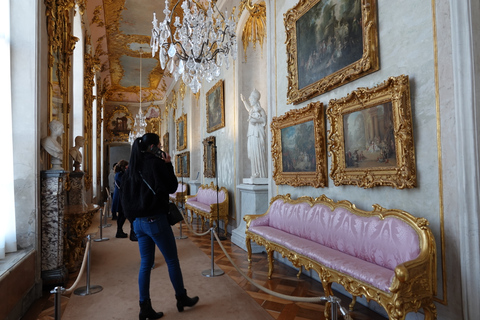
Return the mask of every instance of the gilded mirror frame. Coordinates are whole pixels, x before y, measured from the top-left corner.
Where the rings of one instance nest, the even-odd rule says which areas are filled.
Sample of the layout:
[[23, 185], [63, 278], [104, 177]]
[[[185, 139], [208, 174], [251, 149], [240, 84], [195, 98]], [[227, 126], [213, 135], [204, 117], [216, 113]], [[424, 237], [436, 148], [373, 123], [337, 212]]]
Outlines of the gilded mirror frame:
[[[332, 18], [326, 8], [328, 4], [323, 0], [300, 0], [297, 5], [286, 12], [284, 18], [286, 33], [287, 77], [288, 81], [287, 98], [287, 103], [298, 104], [378, 70], [379, 66], [379, 58], [377, 20], [377, 7], [376, 0], [349, 0], [347, 5], [360, 7], [360, 21], [353, 17], [351, 11], [344, 10], [344, 14], [337, 17], [337, 21], [346, 21], [347, 33], [343, 27], [331, 28], [332, 23], [326, 20]], [[353, 47], [348, 45], [359, 38], [356, 34], [362, 34], [362, 43], [357, 44]], [[323, 68], [324, 74], [315, 70], [314, 66], [319, 66]], [[336, 7], [339, 11], [340, 3], [335, 5], [329, 5], [332, 9]], [[358, 30], [354, 36], [351, 30]], [[303, 27], [308, 30], [296, 30]], [[355, 28], [360, 24], [361, 30]], [[326, 65], [322, 65], [325, 61]]]
[[[377, 186], [389, 186], [399, 189], [412, 188], [416, 187], [416, 172], [412, 118], [409, 83], [409, 78], [405, 74], [397, 77], [390, 77], [384, 82], [373, 88], [359, 88], [341, 99], [332, 99], [327, 109], [327, 116], [330, 122], [330, 130], [328, 135], [329, 145], [329, 153], [332, 158], [330, 176], [336, 186], [345, 185], [353, 185], [364, 188], [371, 188]], [[352, 150], [348, 146], [355, 146], [356, 155], [351, 156]], [[356, 127], [350, 124], [354, 119], [358, 119]]]
[[323, 103], [317, 102], [312, 102], [305, 107], [300, 109], [294, 109], [289, 111], [283, 115], [272, 119], [271, 127], [272, 135], [272, 157], [274, 164], [273, 178], [276, 184], [284, 184], [296, 187], [303, 186], [324, 187], [328, 186], [327, 157], [324, 107]]
[[[48, 111], [49, 115], [48, 120], [49, 124], [52, 120], [58, 120], [64, 125], [64, 132], [61, 139], [62, 147], [64, 151], [63, 162], [65, 168], [69, 162], [69, 130], [70, 126], [69, 122], [70, 104], [69, 106], [70, 91], [69, 89], [70, 85], [69, 81], [71, 68], [71, 59], [77, 38], [72, 35], [72, 25], [70, 19], [71, 14], [75, 4], [75, 0], [45, 0], [48, 41]], [[47, 168], [50, 168], [50, 160], [48, 160]]]

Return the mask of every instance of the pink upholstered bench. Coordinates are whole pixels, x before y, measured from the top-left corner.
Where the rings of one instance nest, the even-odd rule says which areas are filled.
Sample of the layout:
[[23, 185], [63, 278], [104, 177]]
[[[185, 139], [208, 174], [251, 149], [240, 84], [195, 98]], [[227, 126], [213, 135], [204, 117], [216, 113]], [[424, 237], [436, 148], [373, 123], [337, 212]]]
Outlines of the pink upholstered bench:
[[393, 209], [389, 210], [374, 204], [372, 212], [362, 211], [346, 200], [335, 202], [325, 196], [316, 198], [302, 197], [293, 201], [288, 194], [274, 197], [267, 212], [262, 215], [246, 215], [243, 219], [247, 222], [246, 241], [249, 262], [251, 259], [251, 240], [266, 247], [269, 263], [269, 279], [273, 272], [273, 252], [276, 251], [291, 261], [293, 265], [299, 268], [314, 269], [319, 275], [326, 295], [332, 295], [331, 283], [337, 282], [353, 295], [352, 310], [357, 296], [365, 296], [367, 300], [374, 300], [384, 307], [390, 319], [403, 319], [408, 312], [416, 312], [423, 307], [426, 319], [436, 319], [436, 311], [432, 298], [436, 293], [436, 252], [435, 241], [426, 219], [415, 217], [405, 211]]
[[185, 196], [188, 195], [188, 184], [183, 183], [179, 182], [178, 185], [177, 190], [173, 193], [169, 195], [169, 197], [170, 201], [174, 202], [177, 206], [185, 202]]
[[224, 221], [225, 231], [227, 226], [228, 220], [229, 198], [227, 189], [224, 187], [219, 188], [218, 193], [218, 217], [217, 216], [217, 187], [211, 181], [210, 185], [201, 185], [196, 195], [186, 196], [185, 210], [191, 213], [190, 218], [191, 223], [194, 214], [201, 218], [202, 224], [202, 229], [204, 228], [205, 220], [215, 221], [218, 224], [218, 218]]

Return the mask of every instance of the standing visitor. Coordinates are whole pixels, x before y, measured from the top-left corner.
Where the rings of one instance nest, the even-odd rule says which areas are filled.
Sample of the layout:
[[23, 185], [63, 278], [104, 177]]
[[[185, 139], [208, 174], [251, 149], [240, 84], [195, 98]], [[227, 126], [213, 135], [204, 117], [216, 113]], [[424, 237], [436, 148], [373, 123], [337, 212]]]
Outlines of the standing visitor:
[[198, 297], [188, 298], [185, 287], [178, 257], [175, 239], [172, 229], [167, 219], [169, 204], [169, 194], [176, 192], [178, 184], [173, 168], [170, 155], [160, 150], [160, 140], [158, 135], [153, 133], [147, 133], [133, 142], [129, 166], [122, 180], [121, 189], [121, 200], [125, 215], [130, 219], [134, 218], [134, 230], [138, 240], [141, 259], [138, 281], [139, 286], [140, 320], [161, 318], [164, 313], [154, 311], [151, 305], [150, 292], [150, 281], [151, 269], [154, 261], [155, 245], [159, 248], [167, 263], [170, 280], [174, 289], [177, 302], [177, 308], [180, 313], [187, 307], [192, 307], [199, 301]]

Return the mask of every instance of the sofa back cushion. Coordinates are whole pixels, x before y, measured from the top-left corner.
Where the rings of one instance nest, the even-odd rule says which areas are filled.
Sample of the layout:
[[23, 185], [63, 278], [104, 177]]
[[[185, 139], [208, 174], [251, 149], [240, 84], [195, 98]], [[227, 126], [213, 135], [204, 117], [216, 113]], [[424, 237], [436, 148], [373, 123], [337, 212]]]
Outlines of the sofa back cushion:
[[[208, 205], [213, 204], [217, 202], [217, 191], [214, 189], [206, 188], [202, 188], [202, 186], [199, 190], [197, 194], [197, 201]], [[226, 200], [225, 199], [225, 194], [223, 190], [219, 190], [218, 193], [218, 202], [221, 203]]]
[[311, 240], [328, 247], [393, 270], [398, 264], [417, 258], [420, 252], [419, 237], [415, 230], [405, 222], [395, 217], [389, 216], [382, 220], [375, 216], [370, 217], [357, 215], [342, 207], [335, 208], [333, 212], [328, 206], [316, 203], [313, 207], [304, 202], [295, 204], [285, 203], [281, 198], [271, 204], [269, 213], [263, 217], [253, 221], [249, 226], [262, 225], [267, 225], [294, 235]]

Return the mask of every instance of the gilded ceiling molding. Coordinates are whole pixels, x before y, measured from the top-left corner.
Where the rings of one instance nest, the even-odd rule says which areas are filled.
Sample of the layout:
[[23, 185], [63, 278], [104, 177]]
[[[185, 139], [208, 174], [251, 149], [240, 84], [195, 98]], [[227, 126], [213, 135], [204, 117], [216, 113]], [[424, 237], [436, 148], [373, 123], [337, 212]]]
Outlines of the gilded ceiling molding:
[[247, 48], [250, 42], [253, 44], [253, 48], [255, 51], [257, 42], [259, 43], [262, 49], [267, 35], [266, 30], [266, 7], [265, 2], [263, 2], [253, 5], [252, 0], [242, 0], [240, 4], [240, 8], [239, 12], [238, 17], [240, 17], [244, 10], [248, 10], [249, 16], [244, 26], [242, 36], [242, 40], [244, 52], [245, 62], [247, 59]]

